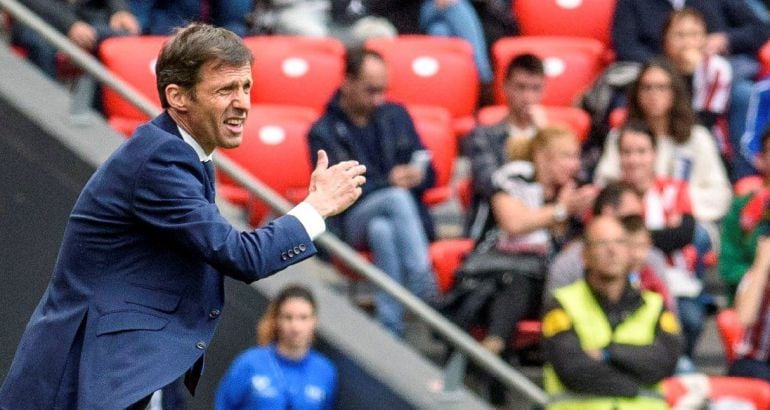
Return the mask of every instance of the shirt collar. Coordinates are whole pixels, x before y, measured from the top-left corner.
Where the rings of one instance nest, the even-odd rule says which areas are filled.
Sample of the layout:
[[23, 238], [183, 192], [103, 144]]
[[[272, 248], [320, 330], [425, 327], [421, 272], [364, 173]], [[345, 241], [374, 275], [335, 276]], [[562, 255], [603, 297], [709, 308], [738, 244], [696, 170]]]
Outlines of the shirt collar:
[[183, 139], [188, 145], [192, 147], [198, 156], [201, 162], [211, 161], [213, 153], [208, 155], [207, 155], [203, 149], [194, 138], [181, 127], [177, 126], [178, 129]]

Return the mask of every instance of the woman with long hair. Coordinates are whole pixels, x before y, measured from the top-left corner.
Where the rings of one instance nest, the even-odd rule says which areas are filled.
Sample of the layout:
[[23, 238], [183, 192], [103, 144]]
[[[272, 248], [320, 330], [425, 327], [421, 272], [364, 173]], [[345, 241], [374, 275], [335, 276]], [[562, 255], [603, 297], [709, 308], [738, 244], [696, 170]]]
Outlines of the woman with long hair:
[[216, 398], [216, 409], [261, 409], [265, 408], [286, 409], [332, 409], [337, 385], [336, 368], [326, 357], [312, 348], [317, 320], [316, 302], [310, 291], [300, 285], [290, 285], [282, 290], [270, 304], [265, 314], [257, 326], [257, 340], [260, 346], [251, 348], [237, 357], [220, 383]]
[[[697, 221], [712, 223], [722, 218], [728, 209], [731, 198], [731, 187], [714, 138], [706, 128], [696, 123], [696, 117], [692, 108], [691, 99], [684, 81], [670, 63], [662, 59], [652, 59], [643, 66], [638, 77], [630, 86], [627, 100], [628, 120], [642, 120], [653, 132], [657, 141], [657, 151], [655, 163], [656, 174], [688, 182], [690, 196], [693, 202], [693, 213]], [[607, 137], [603, 153], [595, 172], [595, 180], [602, 185], [620, 178], [620, 162], [618, 150], [618, 132], [614, 129]], [[717, 236], [714, 228], [712, 237]]]

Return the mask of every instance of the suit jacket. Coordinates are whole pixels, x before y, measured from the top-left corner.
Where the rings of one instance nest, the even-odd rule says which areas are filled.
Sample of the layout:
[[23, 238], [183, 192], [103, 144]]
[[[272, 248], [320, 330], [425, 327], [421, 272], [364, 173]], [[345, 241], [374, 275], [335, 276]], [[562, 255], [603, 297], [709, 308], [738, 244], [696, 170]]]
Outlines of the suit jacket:
[[28, 324], [0, 393], [0, 409], [123, 409], [188, 372], [188, 387], [193, 391], [202, 367], [202, 358], [214, 332], [223, 304], [223, 275], [247, 282], [261, 279], [314, 254], [316, 250], [301, 223], [294, 216], [285, 216], [254, 232], [237, 232], [219, 213], [214, 201], [214, 186], [193, 148], [183, 141], [172, 118], [165, 113], [139, 128], [93, 175], [81, 193], [70, 216], [51, 281]]

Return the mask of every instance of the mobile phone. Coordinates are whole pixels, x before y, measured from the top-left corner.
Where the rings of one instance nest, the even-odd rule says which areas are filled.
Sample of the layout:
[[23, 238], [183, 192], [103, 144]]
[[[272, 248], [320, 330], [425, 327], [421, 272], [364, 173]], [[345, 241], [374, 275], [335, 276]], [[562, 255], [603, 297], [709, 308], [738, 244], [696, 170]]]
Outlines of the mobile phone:
[[425, 172], [432, 158], [432, 154], [427, 150], [417, 150], [412, 153], [409, 165], [415, 167], [419, 168], [421, 171]]

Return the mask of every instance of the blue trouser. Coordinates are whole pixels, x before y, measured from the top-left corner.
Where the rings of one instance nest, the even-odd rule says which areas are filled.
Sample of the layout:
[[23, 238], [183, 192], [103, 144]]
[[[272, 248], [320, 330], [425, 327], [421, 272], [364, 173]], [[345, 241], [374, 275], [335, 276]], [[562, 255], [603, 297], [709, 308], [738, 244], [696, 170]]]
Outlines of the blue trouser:
[[736, 180], [744, 176], [755, 174], [756, 171], [748, 158], [741, 154], [741, 139], [745, 131], [749, 102], [755, 77], [759, 69], [759, 64], [752, 56], [742, 55], [728, 57], [733, 71], [733, 80], [731, 89], [730, 104], [728, 113], [729, 135], [734, 154], [732, 163], [731, 178]]
[[420, 15], [420, 29], [429, 35], [448, 37], [458, 37], [466, 40], [472, 44], [474, 59], [481, 83], [492, 83], [493, 74], [487, 51], [486, 40], [478, 17], [474, 9], [467, 0], [459, 0], [454, 4], [443, 9], [438, 9], [433, 0], [425, 0], [421, 8]]
[[[375, 191], [367, 195], [344, 215], [344, 226], [346, 241], [356, 247], [368, 247], [373, 253], [374, 264], [417, 296], [429, 300], [435, 297], [437, 292], [435, 277], [429, 260], [427, 239], [421, 223], [414, 197], [406, 189], [391, 187]], [[393, 333], [399, 336], [403, 334], [403, 306], [384, 291], [376, 291], [375, 302], [378, 320]]]

